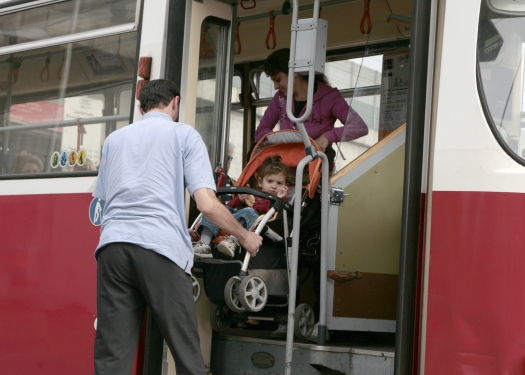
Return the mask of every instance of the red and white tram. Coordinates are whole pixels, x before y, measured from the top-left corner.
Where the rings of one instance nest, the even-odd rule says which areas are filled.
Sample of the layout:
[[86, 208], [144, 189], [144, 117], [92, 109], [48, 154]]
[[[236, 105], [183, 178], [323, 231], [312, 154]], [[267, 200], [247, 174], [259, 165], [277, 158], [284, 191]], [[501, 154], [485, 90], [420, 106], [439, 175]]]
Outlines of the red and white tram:
[[[349, 194], [340, 204], [329, 206], [327, 268], [339, 275], [360, 274], [352, 280], [327, 278], [327, 326], [335, 338], [324, 347], [297, 341], [291, 373], [396, 374], [521, 374], [525, 372], [524, 275], [525, 237], [525, 124], [525, 4], [516, 0], [322, 0], [320, 17], [328, 21], [326, 76], [370, 126], [368, 137], [340, 145], [331, 185]], [[104, 140], [111, 132], [140, 118], [135, 95], [141, 80], [169, 78], [181, 86], [181, 121], [195, 126], [207, 144], [212, 164], [226, 164], [227, 156], [234, 156], [228, 171], [232, 178], [241, 173], [257, 124], [275, 91], [269, 78], [262, 74], [260, 64], [272, 49], [289, 47], [291, 18], [286, 0], [242, 1], [189, 0], [0, 0], [0, 367], [5, 374], [88, 374], [93, 372], [93, 346], [96, 320], [96, 264], [94, 257], [103, 205], [91, 197]], [[220, 334], [212, 332], [209, 320], [210, 302], [203, 296], [198, 303], [201, 343], [208, 370], [216, 374], [284, 374], [284, 344], [262, 333], [250, 335], [235, 327]], [[174, 374], [171, 357], [163, 354], [162, 338], [152, 319], [145, 318], [134, 374]], [[313, 1], [300, 1], [300, 18], [311, 18]], [[311, 299], [308, 283], [301, 292], [301, 298]]]

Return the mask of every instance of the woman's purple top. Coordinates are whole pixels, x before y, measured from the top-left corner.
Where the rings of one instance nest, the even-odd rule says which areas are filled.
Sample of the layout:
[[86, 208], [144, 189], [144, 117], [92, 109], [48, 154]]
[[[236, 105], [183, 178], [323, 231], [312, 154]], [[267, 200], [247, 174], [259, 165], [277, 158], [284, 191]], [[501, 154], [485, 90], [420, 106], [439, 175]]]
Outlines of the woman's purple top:
[[[368, 127], [362, 119], [348, 104], [336, 88], [333, 88], [319, 81], [316, 90], [313, 96], [313, 101], [312, 112], [310, 116], [304, 123], [307, 134], [314, 140], [324, 134], [330, 143], [342, 141], [350, 141], [361, 137], [368, 134]], [[273, 131], [274, 126], [280, 121], [280, 130], [296, 130], [296, 125], [288, 117], [286, 113], [286, 97], [279, 90], [274, 96], [269, 106], [266, 110], [255, 133], [255, 140], [258, 141], [265, 135]], [[344, 125], [344, 127], [334, 128], [335, 123], [338, 118]], [[299, 118], [305, 113], [306, 106], [297, 117]], [[295, 101], [292, 104], [292, 112], [294, 111]]]

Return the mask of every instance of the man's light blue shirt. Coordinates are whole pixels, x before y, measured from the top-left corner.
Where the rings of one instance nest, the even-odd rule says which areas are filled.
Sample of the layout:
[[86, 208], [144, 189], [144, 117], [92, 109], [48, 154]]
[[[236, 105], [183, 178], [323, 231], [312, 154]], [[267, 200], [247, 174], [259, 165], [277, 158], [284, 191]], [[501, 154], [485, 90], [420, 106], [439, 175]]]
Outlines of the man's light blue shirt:
[[100, 241], [96, 251], [108, 243], [123, 242], [135, 244], [165, 256], [181, 267], [186, 272], [190, 274], [194, 256], [185, 218], [185, 188], [192, 194], [201, 187], [215, 190], [215, 184], [207, 150], [199, 133], [189, 125], [175, 122], [166, 114], [158, 112], [147, 112], [142, 120], [116, 131], [109, 135], [103, 146], [101, 162], [93, 196], [105, 200]]

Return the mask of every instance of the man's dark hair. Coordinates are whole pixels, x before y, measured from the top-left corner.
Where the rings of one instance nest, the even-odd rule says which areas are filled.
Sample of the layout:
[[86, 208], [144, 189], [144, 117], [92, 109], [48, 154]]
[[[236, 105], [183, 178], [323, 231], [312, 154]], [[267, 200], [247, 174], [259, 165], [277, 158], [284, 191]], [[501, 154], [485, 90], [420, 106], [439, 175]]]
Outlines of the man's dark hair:
[[158, 80], [153, 80], [144, 85], [140, 91], [139, 99], [142, 110], [146, 112], [156, 108], [164, 108], [170, 103], [173, 98], [180, 95], [180, 91], [177, 85], [172, 81], [165, 79], [156, 79]]

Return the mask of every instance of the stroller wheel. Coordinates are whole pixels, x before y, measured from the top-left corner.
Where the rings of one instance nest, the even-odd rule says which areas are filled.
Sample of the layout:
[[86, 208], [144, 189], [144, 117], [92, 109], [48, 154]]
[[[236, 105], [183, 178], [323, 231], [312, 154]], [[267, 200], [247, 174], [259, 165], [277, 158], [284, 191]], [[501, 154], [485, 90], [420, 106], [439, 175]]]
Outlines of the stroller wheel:
[[250, 275], [243, 278], [240, 284], [239, 291], [239, 298], [242, 305], [245, 309], [251, 312], [257, 312], [263, 309], [267, 303], [268, 297], [268, 291], [266, 285], [264, 281], [260, 276]]
[[192, 280], [193, 290], [194, 301], [196, 304], [199, 299], [201, 294], [201, 287], [197, 279], [194, 275], [191, 276]]
[[210, 320], [213, 330], [219, 333], [221, 333], [229, 329], [231, 322], [231, 317], [229, 317], [229, 311], [227, 307], [223, 305], [218, 305], [212, 304], [210, 312]]
[[312, 308], [307, 304], [299, 304], [295, 310], [294, 333], [296, 337], [300, 339], [304, 339], [308, 338], [311, 334], [313, 330], [314, 326], [314, 312]]
[[224, 292], [224, 296], [226, 304], [233, 312], [240, 313], [245, 312], [245, 308], [241, 304], [239, 297], [239, 288], [241, 281], [238, 276], [234, 276], [230, 278], [226, 284]]

